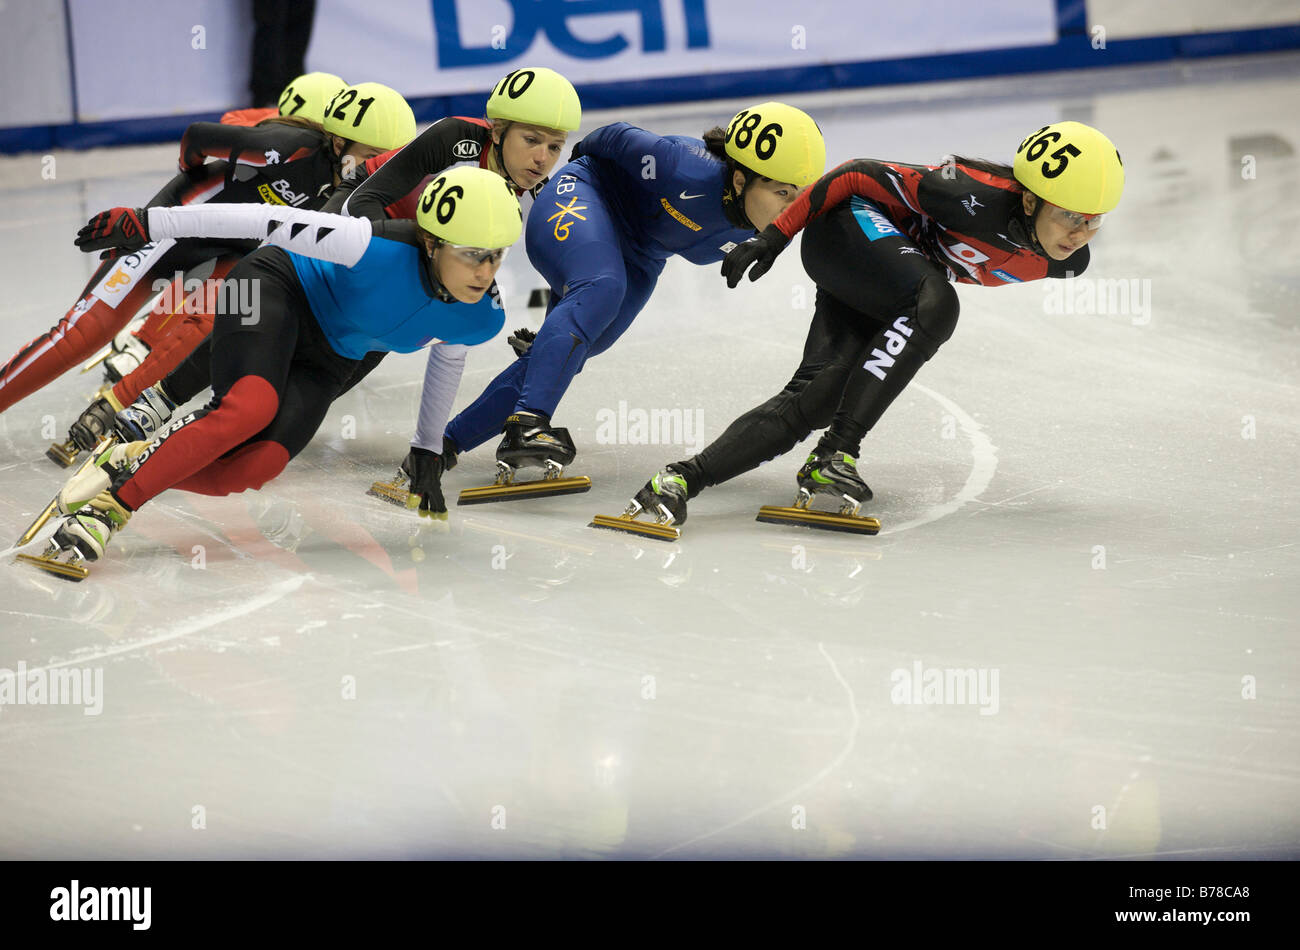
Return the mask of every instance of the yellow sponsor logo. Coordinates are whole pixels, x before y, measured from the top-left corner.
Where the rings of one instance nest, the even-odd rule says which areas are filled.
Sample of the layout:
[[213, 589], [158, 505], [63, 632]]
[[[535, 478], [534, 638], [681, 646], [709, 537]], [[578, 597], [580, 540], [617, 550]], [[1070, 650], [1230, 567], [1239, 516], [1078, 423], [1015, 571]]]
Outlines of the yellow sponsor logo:
[[666, 198], [661, 198], [660, 201], [665, 210], [675, 219], [680, 223], [694, 231], [701, 231], [701, 226], [685, 216], [671, 205]]
[[569, 235], [569, 230], [573, 222], [565, 220], [567, 215], [572, 215], [575, 219], [585, 221], [585, 217], [576, 212], [586, 210], [587, 206], [575, 205], [578, 197], [574, 196], [567, 206], [555, 201], [555, 203], [559, 211], [547, 218], [548, 222], [555, 221], [554, 233], [557, 240], [562, 241], [566, 240]]
[[263, 183], [258, 186], [258, 192], [262, 197], [265, 203], [279, 205], [286, 205], [286, 202], [281, 199], [271, 188], [269, 184]]
[[130, 283], [131, 277], [123, 269], [119, 268], [105, 283], [105, 290], [114, 290], [126, 284]]

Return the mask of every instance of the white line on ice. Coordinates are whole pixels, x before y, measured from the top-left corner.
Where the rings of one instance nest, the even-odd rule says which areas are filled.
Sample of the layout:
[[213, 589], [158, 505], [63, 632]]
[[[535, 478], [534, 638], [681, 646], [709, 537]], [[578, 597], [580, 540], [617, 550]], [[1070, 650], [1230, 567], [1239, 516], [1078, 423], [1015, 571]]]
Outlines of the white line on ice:
[[844, 689], [847, 696], [852, 721], [845, 745], [835, 759], [808, 780], [797, 787], [723, 826], [672, 846], [652, 856], [658, 858], [732, 829], [773, 808], [814, 786], [844, 762], [853, 750], [860, 725], [860, 718], [852, 689], [840, 672], [833, 659], [825, 649], [822, 643], [818, 643], [817, 648], [829, 664], [834, 675]]
[[964, 435], [970, 440], [973, 463], [972, 469], [962, 489], [951, 499], [930, 509], [918, 517], [897, 525], [882, 527], [880, 536], [894, 534], [932, 522], [957, 511], [966, 504], [977, 499], [989, 487], [997, 468], [997, 450], [980, 425], [956, 403], [939, 393], [913, 381], [912, 387], [933, 399], [956, 419]]
[[245, 616], [273, 603], [299, 588], [312, 575], [304, 574], [295, 576], [272, 586], [260, 596], [232, 607], [210, 612], [190, 619], [160, 635], [139, 640], [109, 649], [32, 669], [28, 672], [33, 673], [74, 664], [82, 665], [180, 638], [230, 620]]

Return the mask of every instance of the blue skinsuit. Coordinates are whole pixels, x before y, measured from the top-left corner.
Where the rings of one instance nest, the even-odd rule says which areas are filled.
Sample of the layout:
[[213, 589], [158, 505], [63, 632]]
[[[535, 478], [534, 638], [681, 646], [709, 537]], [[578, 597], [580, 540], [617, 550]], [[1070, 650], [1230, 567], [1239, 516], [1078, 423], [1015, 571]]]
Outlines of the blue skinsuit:
[[551, 286], [551, 307], [530, 349], [495, 378], [482, 394], [448, 424], [446, 434], [465, 452], [500, 433], [506, 417], [516, 410], [552, 415], [573, 377], [582, 369], [587, 358], [608, 349], [628, 327], [647, 302], [666, 260], [675, 253], [698, 265], [720, 262], [729, 247], [753, 237], [753, 230], [734, 227], [723, 213], [725, 166], [697, 139], [680, 136], [658, 136], [622, 122], [597, 129], [579, 143], [580, 158], [564, 167], [539, 193], [526, 223], [526, 245], [531, 263]]

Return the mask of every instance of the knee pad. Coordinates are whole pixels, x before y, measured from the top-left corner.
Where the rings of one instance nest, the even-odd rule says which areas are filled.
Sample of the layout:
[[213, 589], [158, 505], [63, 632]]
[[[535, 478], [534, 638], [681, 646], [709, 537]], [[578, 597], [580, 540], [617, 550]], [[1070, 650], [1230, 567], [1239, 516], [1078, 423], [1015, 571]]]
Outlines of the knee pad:
[[603, 275], [586, 281], [568, 290], [547, 318], [547, 322], [559, 319], [563, 328], [578, 336], [585, 346], [589, 346], [618, 315], [626, 289], [626, 282], [621, 276]]
[[933, 356], [937, 349], [951, 337], [956, 327], [959, 314], [959, 300], [953, 285], [943, 278], [933, 275], [928, 275], [922, 279], [917, 288], [914, 321], [918, 333], [915, 341], [925, 353], [927, 359]]

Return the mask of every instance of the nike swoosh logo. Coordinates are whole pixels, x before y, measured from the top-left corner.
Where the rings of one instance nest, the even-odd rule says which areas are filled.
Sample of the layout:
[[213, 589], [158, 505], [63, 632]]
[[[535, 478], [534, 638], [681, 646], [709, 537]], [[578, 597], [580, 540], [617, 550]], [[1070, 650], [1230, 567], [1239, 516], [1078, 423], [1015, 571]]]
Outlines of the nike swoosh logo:
[[686, 194], [684, 190], [679, 196], [681, 200], [687, 200], [700, 197], [703, 197], [703, 194], [691, 195]]

